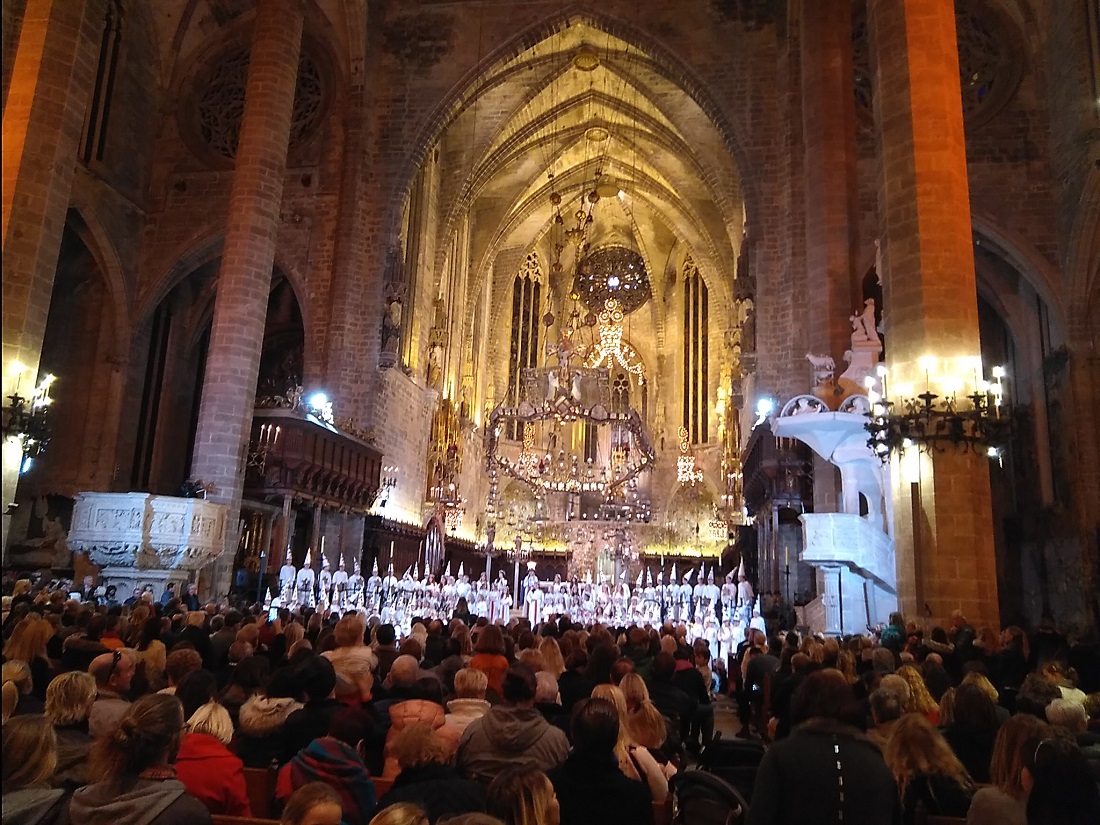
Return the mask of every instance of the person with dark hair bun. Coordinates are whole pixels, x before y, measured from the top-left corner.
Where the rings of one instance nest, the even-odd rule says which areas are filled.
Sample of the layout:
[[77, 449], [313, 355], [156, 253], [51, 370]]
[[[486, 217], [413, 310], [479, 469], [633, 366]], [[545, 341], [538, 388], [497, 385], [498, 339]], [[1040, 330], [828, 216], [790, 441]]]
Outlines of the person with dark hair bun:
[[759, 766], [747, 825], [824, 825], [842, 820], [847, 825], [895, 825], [901, 821], [900, 799], [895, 781], [879, 749], [853, 722], [861, 718], [860, 708], [850, 687], [842, 674], [835, 669], [826, 669], [808, 675], [791, 698], [792, 733], [769, 748]]
[[114, 730], [93, 743], [91, 754], [91, 774], [99, 780], [74, 792], [69, 811], [69, 821], [83, 825], [211, 825], [211, 815], [203, 804], [188, 793], [171, 768], [180, 744], [184, 720], [182, 704], [175, 696], [157, 694], [144, 697], [131, 705]]
[[619, 714], [613, 702], [600, 698], [590, 698], [579, 703], [573, 713], [571, 725], [573, 749], [565, 762], [548, 773], [561, 808], [561, 821], [573, 825], [605, 825], [612, 822], [627, 822], [639, 825], [654, 822], [654, 810], [649, 789], [645, 783], [627, 777], [620, 768], [615, 748], [619, 738]]

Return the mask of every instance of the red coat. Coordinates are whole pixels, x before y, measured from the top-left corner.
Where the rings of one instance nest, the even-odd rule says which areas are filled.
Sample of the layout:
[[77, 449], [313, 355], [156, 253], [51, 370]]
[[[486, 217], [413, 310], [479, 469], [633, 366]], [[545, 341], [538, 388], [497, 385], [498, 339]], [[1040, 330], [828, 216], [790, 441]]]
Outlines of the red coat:
[[200, 733], [186, 733], [182, 739], [175, 766], [178, 779], [184, 784], [188, 792], [200, 800], [212, 814], [252, 817], [243, 772], [243, 763], [235, 756], [215, 737]]

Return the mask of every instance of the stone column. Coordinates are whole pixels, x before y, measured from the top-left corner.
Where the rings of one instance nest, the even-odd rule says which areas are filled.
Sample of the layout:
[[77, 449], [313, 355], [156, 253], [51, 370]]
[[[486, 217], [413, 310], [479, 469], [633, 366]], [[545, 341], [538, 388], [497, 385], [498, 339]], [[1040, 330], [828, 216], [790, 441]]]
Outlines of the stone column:
[[192, 478], [214, 485], [213, 500], [229, 505], [231, 513], [225, 553], [216, 563], [215, 596], [228, 592], [230, 569], [238, 536], [237, 524], [242, 494], [244, 457], [248, 444], [274, 258], [303, 26], [301, 0], [258, 0], [242, 121], [229, 206], [229, 216], [219, 277], [191, 471]]
[[861, 305], [861, 283], [854, 273], [858, 254], [858, 194], [852, 46], [852, 0], [805, 0], [800, 3], [801, 25], [801, 71], [805, 188], [806, 276], [808, 345], [814, 353], [832, 355], [839, 365], [841, 355], [849, 348], [851, 332], [848, 316]]
[[[101, 20], [102, 8], [99, 2], [78, 3], [67, 0], [26, 0], [12, 64], [4, 68], [6, 94], [3, 121], [2, 216], [3, 242], [3, 396], [13, 393], [16, 379], [13, 366], [17, 361], [26, 368], [19, 385], [21, 394], [28, 397], [35, 385], [63, 229], [68, 206], [82, 126], [95, 75], [96, 20]], [[13, 442], [4, 444], [0, 513], [14, 500], [22, 454]], [[5, 557], [10, 516], [4, 515], [2, 541]]]
[[[879, 222], [884, 265], [884, 317], [892, 401], [924, 392], [926, 384], [938, 395], [971, 391], [980, 348], [968, 185], [954, 9], [944, 0], [871, 0], [868, 5], [874, 67], [874, 112], [877, 149]], [[944, 623], [957, 608], [976, 625], [998, 627], [999, 619], [987, 457], [949, 450], [893, 462], [893, 492], [900, 602], [906, 615]], [[920, 361], [934, 355], [935, 364]]]

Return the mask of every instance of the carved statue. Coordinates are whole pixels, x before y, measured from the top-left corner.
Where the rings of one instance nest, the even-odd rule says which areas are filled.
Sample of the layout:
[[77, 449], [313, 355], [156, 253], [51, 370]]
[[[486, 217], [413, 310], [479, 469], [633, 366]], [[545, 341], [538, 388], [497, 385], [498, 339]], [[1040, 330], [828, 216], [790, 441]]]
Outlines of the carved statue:
[[828, 387], [834, 383], [835, 363], [833, 358], [826, 355], [824, 356], [807, 353], [806, 358], [812, 365], [814, 382], [818, 386]]
[[756, 352], [755, 327], [755, 309], [754, 304], [751, 298], [746, 298], [743, 303], [745, 309], [745, 313], [741, 325], [741, 342], [743, 351], [748, 352]]
[[439, 344], [433, 344], [429, 347], [428, 354], [427, 379], [428, 386], [434, 389], [440, 389], [442, 386], [442, 365], [443, 347]]
[[875, 303], [873, 299], [869, 298], [864, 301], [864, 308], [862, 312], [852, 315], [849, 319], [853, 326], [852, 343], [863, 342], [875, 342], [879, 341], [875, 320]]
[[403, 305], [399, 297], [394, 296], [388, 303], [383, 317], [382, 338], [382, 351], [392, 352], [396, 351], [397, 343], [400, 339], [403, 310]]

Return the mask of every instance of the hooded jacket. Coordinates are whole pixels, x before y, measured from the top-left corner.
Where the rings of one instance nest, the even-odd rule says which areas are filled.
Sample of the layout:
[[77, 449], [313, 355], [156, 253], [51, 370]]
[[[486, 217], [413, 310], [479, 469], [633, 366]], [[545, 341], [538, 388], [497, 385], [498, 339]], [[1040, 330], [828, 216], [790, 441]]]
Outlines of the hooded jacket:
[[139, 779], [124, 789], [116, 779], [97, 782], [77, 790], [72, 797], [69, 809], [69, 822], [82, 825], [212, 825], [211, 816], [203, 804], [186, 792], [184, 785], [177, 779]]
[[379, 809], [401, 802], [411, 802], [423, 808], [432, 823], [443, 817], [471, 812], [484, 812], [486, 803], [485, 788], [479, 783], [463, 778], [455, 767], [448, 765], [431, 764], [413, 768], [405, 768], [396, 779], [391, 788], [379, 801]]
[[453, 735], [456, 743], [469, 724], [485, 715], [491, 707], [490, 703], [485, 699], [459, 698], [447, 702], [447, 712], [445, 716], [444, 727], [454, 731]]
[[62, 809], [63, 790], [51, 788], [44, 784], [36, 784], [13, 792], [4, 794], [2, 798], [2, 815], [4, 825], [50, 825], [58, 820], [58, 815]]
[[233, 750], [247, 768], [266, 768], [279, 759], [284, 747], [283, 727], [289, 715], [304, 706], [299, 702], [289, 698], [271, 698], [260, 695], [252, 695], [240, 708], [236, 738], [233, 743]]
[[561, 730], [551, 726], [537, 709], [530, 707], [493, 707], [481, 718], [470, 723], [462, 735], [456, 753], [456, 763], [470, 778], [485, 782], [491, 781], [506, 767], [517, 765], [535, 767], [545, 772], [565, 761], [569, 751], [568, 739]]
[[389, 710], [391, 725], [386, 737], [385, 761], [383, 778], [395, 778], [400, 771], [396, 758], [390, 754], [390, 746], [394, 738], [404, 729], [420, 722], [426, 723], [436, 732], [447, 747], [448, 754], [453, 753], [458, 741], [458, 733], [453, 729], [444, 727], [445, 715], [442, 706], [427, 700], [411, 699], [392, 705]]
[[298, 788], [310, 782], [321, 781], [333, 787], [340, 796], [344, 825], [367, 825], [377, 808], [377, 799], [374, 785], [359, 754], [347, 744], [333, 737], [325, 736], [314, 740], [279, 771], [276, 787], [276, 798], [284, 801]]
[[244, 778], [242, 761], [231, 753], [216, 737], [202, 733], [188, 733], [183, 737], [175, 763], [177, 775], [188, 791], [206, 806], [210, 813], [248, 817], [252, 815]]
[[94, 740], [88, 732], [86, 720], [83, 724], [61, 726], [55, 727], [57, 742], [57, 767], [49, 782], [56, 788], [66, 787], [71, 790], [86, 784], [88, 780], [87, 765], [90, 747]]

